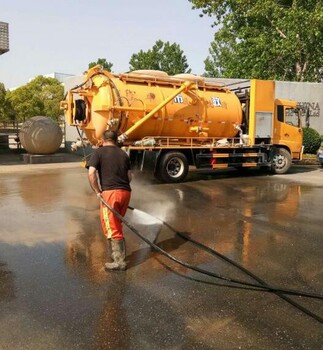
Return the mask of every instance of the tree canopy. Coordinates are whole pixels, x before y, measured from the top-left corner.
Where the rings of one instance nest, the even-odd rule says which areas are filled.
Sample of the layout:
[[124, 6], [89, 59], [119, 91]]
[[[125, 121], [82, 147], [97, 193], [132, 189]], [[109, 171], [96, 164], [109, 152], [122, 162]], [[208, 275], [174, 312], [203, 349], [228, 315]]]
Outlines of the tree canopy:
[[175, 43], [171, 44], [167, 41], [166, 43], [161, 40], [157, 40], [153, 47], [147, 51], [140, 50], [138, 53], [132, 55], [129, 63], [130, 67], [130, 70], [139, 70], [143, 69], [160, 70], [165, 72], [171, 75], [182, 73], [189, 73], [192, 71], [189, 68], [186, 57], [178, 44]]
[[104, 58], [98, 58], [96, 62], [90, 62], [88, 66], [89, 69], [97, 65], [101, 65], [104, 69], [110, 72], [112, 72], [112, 68], [113, 64], [110, 62], [109, 62]]
[[8, 93], [9, 98], [15, 113], [16, 121], [23, 121], [34, 116], [48, 116], [57, 121], [62, 114], [60, 108], [60, 101], [63, 99], [64, 89], [61, 83], [57, 79], [51, 78], [47, 78], [42, 76], [38, 76], [27, 84], [16, 89]]
[[194, 8], [203, 10], [201, 16], [206, 15], [214, 17], [214, 24], [216, 31], [210, 50], [210, 55], [205, 62], [206, 76], [220, 76], [236, 78], [255, 78], [300, 81], [321, 81], [323, 64], [323, 0], [189, 0]]

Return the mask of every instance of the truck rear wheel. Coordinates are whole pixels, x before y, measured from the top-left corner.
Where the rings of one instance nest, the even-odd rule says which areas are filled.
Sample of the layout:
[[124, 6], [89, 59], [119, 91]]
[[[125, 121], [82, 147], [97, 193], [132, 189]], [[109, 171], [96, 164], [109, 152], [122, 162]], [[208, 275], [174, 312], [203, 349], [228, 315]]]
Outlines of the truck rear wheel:
[[289, 151], [283, 148], [276, 148], [273, 155], [271, 168], [273, 173], [278, 174], [282, 174], [286, 173], [289, 169], [291, 165], [291, 155]]
[[186, 157], [183, 153], [179, 152], [169, 152], [164, 154], [163, 154], [161, 159], [159, 163], [157, 177], [161, 180], [165, 182], [172, 183], [182, 182], [187, 175], [189, 166], [188, 167], [188, 162]]

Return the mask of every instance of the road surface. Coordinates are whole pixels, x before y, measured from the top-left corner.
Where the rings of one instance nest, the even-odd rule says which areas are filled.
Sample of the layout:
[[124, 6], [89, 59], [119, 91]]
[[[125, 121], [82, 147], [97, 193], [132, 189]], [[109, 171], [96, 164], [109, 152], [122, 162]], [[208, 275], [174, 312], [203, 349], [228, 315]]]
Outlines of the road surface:
[[[107, 273], [102, 268], [107, 258], [106, 245], [99, 223], [98, 200], [89, 187], [85, 170], [75, 163], [40, 165], [9, 165], [0, 167], [0, 210], [1, 216], [0, 257], [0, 349], [174, 349], [271, 349], [323, 349], [323, 324], [273, 293], [256, 291], [195, 272], [177, 264], [155, 252], [125, 227], [128, 268], [127, 272]], [[323, 295], [323, 219], [322, 214], [323, 192], [323, 169], [313, 166], [294, 166], [289, 175], [271, 176], [257, 172], [220, 171], [216, 173], [191, 172], [186, 182], [179, 184], [163, 184], [145, 179], [136, 175], [132, 185], [133, 190], [131, 206], [164, 220], [174, 229], [161, 225], [159, 221], [138, 211], [128, 211], [126, 219], [144, 235], [157, 243], [165, 251], [190, 264], [226, 277], [256, 283], [253, 279], [222, 260], [176, 235], [176, 231], [182, 232], [236, 262], [272, 286], [299, 290]], [[323, 301], [290, 295], [291, 299], [319, 317], [323, 318]]]

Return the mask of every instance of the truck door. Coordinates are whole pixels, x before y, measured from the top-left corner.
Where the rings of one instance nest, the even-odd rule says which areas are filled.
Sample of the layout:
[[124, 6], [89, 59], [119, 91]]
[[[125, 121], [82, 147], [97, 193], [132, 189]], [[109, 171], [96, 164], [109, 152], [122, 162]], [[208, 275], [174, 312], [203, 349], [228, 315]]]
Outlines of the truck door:
[[288, 104], [284, 103], [279, 103], [280, 101], [276, 101], [276, 114], [274, 124], [273, 143], [277, 145], [284, 145], [288, 147], [291, 151], [293, 159], [299, 159], [301, 154], [303, 139], [301, 124], [301, 118], [299, 110], [296, 108], [296, 104], [292, 103]]

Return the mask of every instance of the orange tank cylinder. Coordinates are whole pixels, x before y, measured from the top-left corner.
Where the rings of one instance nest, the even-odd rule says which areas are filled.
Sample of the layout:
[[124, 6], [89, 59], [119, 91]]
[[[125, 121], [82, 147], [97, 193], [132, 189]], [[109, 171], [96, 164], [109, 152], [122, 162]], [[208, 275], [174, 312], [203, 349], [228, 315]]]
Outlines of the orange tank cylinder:
[[[165, 72], [153, 71], [138, 71], [116, 76], [96, 67], [87, 73], [84, 85], [72, 91], [70, 95], [70, 100], [65, 101], [64, 107], [67, 120], [74, 125], [79, 118], [78, 124], [85, 132], [91, 143], [95, 144], [107, 128], [118, 130], [122, 134], [127, 134], [127, 144], [148, 136], [191, 137], [209, 137], [228, 138], [237, 136], [237, 130], [234, 125], [242, 123], [242, 108], [239, 100], [233, 92], [220, 86], [208, 85], [203, 78], [187, 74], [182, 74], [175, 76], [168, 76]], [[84, 102], [84, 117], [78, 118], [73, 108], [74, 94], [80, 95]]]

